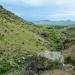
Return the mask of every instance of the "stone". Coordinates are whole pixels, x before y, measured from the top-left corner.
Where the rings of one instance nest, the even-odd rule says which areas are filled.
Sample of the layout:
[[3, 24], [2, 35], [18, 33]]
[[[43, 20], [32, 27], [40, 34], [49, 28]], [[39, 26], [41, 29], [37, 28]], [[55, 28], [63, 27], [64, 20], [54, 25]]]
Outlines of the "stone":
[[3, 8], [2, 4], [1, 6], [0, 4], [0, 8]]
[[59, 52], [55, 51], [57, 52], [53, 51], [39, 51], [41, 52], [37, 52], [37, 56], [43, 57], [48, 59], [54, 62], [63, 62], [64, 64], [64, 58], [62, 54], [60, 53], [62, 52]]
[[39, 32], [40, 35], [46, 37], [50, 36], [49, 35], [49, 33], [47, 32]]
[[58, 52], [44, 51], [39, 51], [41, 52], [36, 52], [32, 54], [28, 55], [27, 56], [25, 60], [25, 74], [23, 75], [37, 75], [35, 74], [39, 75], [40, 71], [44, 71], [50, 69], [52, 67], [56, 67], [54, 66], [61, 67], [62, 67], [63, 62], [64, 64], [64, 59], [61, 53], [62, 52]]
[[23, 75], [33, 75], [37, 74], [37, 69], [36, 68], [37, 62], [35, 60], [37, 59], [32, 55], [28, 55], [26, 59], [25, 60], [25, 74]]

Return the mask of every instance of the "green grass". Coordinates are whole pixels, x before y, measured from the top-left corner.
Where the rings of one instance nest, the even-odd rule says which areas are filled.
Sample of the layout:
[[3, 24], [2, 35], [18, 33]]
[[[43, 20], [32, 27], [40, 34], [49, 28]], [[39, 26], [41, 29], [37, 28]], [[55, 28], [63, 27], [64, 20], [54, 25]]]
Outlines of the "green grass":
[[5, 75], [10, 71], [14, 74], [12, 75], [19, 75], [18, 71], [19, 73], [19, 69], [21, 73], [21, 71], [24, 66], [24, 62], [26, 53], [30, 51], [46, 50], [48, 50], [48, 48], [46, 44], [44, 43], [45, 41], [46, 40], [35, 33], [30, 30], [31, 29], [27, 27], [31, 26], [32, 23], [30, 23], [26, 21], [25, 21], [17, 16], [16, 16], [12, 13], [6, 10], [7, 9], [0, 8], [0, 75], [2, 74]]

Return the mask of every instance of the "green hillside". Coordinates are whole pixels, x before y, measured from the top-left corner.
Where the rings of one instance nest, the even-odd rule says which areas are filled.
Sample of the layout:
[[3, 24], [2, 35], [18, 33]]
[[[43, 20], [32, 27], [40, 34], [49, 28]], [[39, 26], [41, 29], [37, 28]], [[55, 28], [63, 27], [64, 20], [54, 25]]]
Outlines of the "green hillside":
[[68, 64], [67, 57], [71, 57], [71, 58], [73, 62], [70, 62], [71, 64], [75, 65], [74, 62], [75, 64], [75, 57], [74, 52], [75, 52], [74, 48], [75, 44], [75, 26], [72, 27], [68, 26], [48, 26], [40, 25], [36, 25], [31, 22], [26, 21], [7, 10], [1, 6], [0, 7], [0, 75], [23, 75], [24, 71], [25, 59], [27, 53], [36, 52], [42, 50], [40, 51], [44, 50], [57, 51], [61, 51], [65, 58], [65, 60]]
[[[25, 21], [19, 17], [8, 11], [2, 7], [0, 7], [0, 74], [1, 75], [1, 73], [5, 73], [7, 72], [14, 68], [16, 69], [17, 68], [18, 70], [18, 67], [21, 67], [24, 61], [20, 61], [25, 59], [22, 57], [25, 56], [26, 52], [30, 51], [43, 50], [48, 50], [47, 44], [44, 43], [45, 41], [46, 40], [38, 35], [35, 34], [37, 33], [32, 32], [29, 27], [32, 27], [31, 24], [32, 26], [32, 23]], [[5, 75], [7, 74], [3, 74]], [[16, 73], [15, 75], [17, 75]]]
[[[16, 48], [16, 46], [19, 46], [21, 51], [22, 48], [22, 50], [27, 49], [33, 49], [31, 50], [36, 49], [47, 49], [44, 43], [44, 39], [42, 38], [38, 35], [37, 35], [34, 33], [30, 31], [29, 30], [28, 26], [29, 24], [30, 23], [26, 22], [22, 19], [16, 16], [5, 9], [0, 8], [0, 17], [1, 15], [0, 20], [0, 41], [1, 39], [0, 47], [7, 49], [8, 49], [8, 46], [10, 50], [11, 46], [14, 48]], [[36, 44], [38, 41], [38, 47]], [[3, 47], [1, 46], [4, 46], [4, 44], [7, 46]]]

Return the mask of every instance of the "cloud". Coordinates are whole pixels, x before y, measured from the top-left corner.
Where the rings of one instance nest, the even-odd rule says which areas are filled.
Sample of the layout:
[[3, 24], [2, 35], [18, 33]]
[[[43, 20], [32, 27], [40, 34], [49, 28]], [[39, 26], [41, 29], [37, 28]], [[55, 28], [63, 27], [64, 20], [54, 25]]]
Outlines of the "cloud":
[[67, 19], [72, 19], [73, 20], [75, 16], [75, 10], [69, 10], [69, 11], [57, 12], [58, 13], [49, 14], [49, 13], [44, 15], [45, 18], [47, 19], [54, 20]]
[[58, 13], [51, 15], [54, 17], [66, 17], [75, 16], [75, 11], [66, 11], [64, 12]]
[[22, 0], [23, 2], [29, 5], [36, 6], [40, 6], [52, 4], [63, 4], [64, 2], [64, 0]]
[[22, 5], [35, 6], [46, 6], [49, 5], [47, 6], [54, 5], [62, 5], [66, 4], [66, 6], [70, 4], [70, 5], [74, 4], [73, 5], [75, 4], [75, 0], [0, 0], [0, 2], [5, 3], [11, 4], [14, 5], [18, 5], [22, 6]]
[[64, 0], [1, 0], [1, 2], [11, 4], [16, 5], [14, 4], [19, 5], [23, 5], [36, 6], [45, 6], [51, 4], [49, 5], [53, 4], [60, 5], [58, 4], [62, 4], [66, 1]]

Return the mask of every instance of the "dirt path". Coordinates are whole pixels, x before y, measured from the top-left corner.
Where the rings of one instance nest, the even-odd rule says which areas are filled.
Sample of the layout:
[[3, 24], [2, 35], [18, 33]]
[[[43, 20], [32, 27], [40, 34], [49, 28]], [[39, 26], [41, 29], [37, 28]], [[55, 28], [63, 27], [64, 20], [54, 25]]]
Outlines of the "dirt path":
[[40, 74], [41, 75], [51, 75], [50, 72], [51, 71], [45, 71]]

